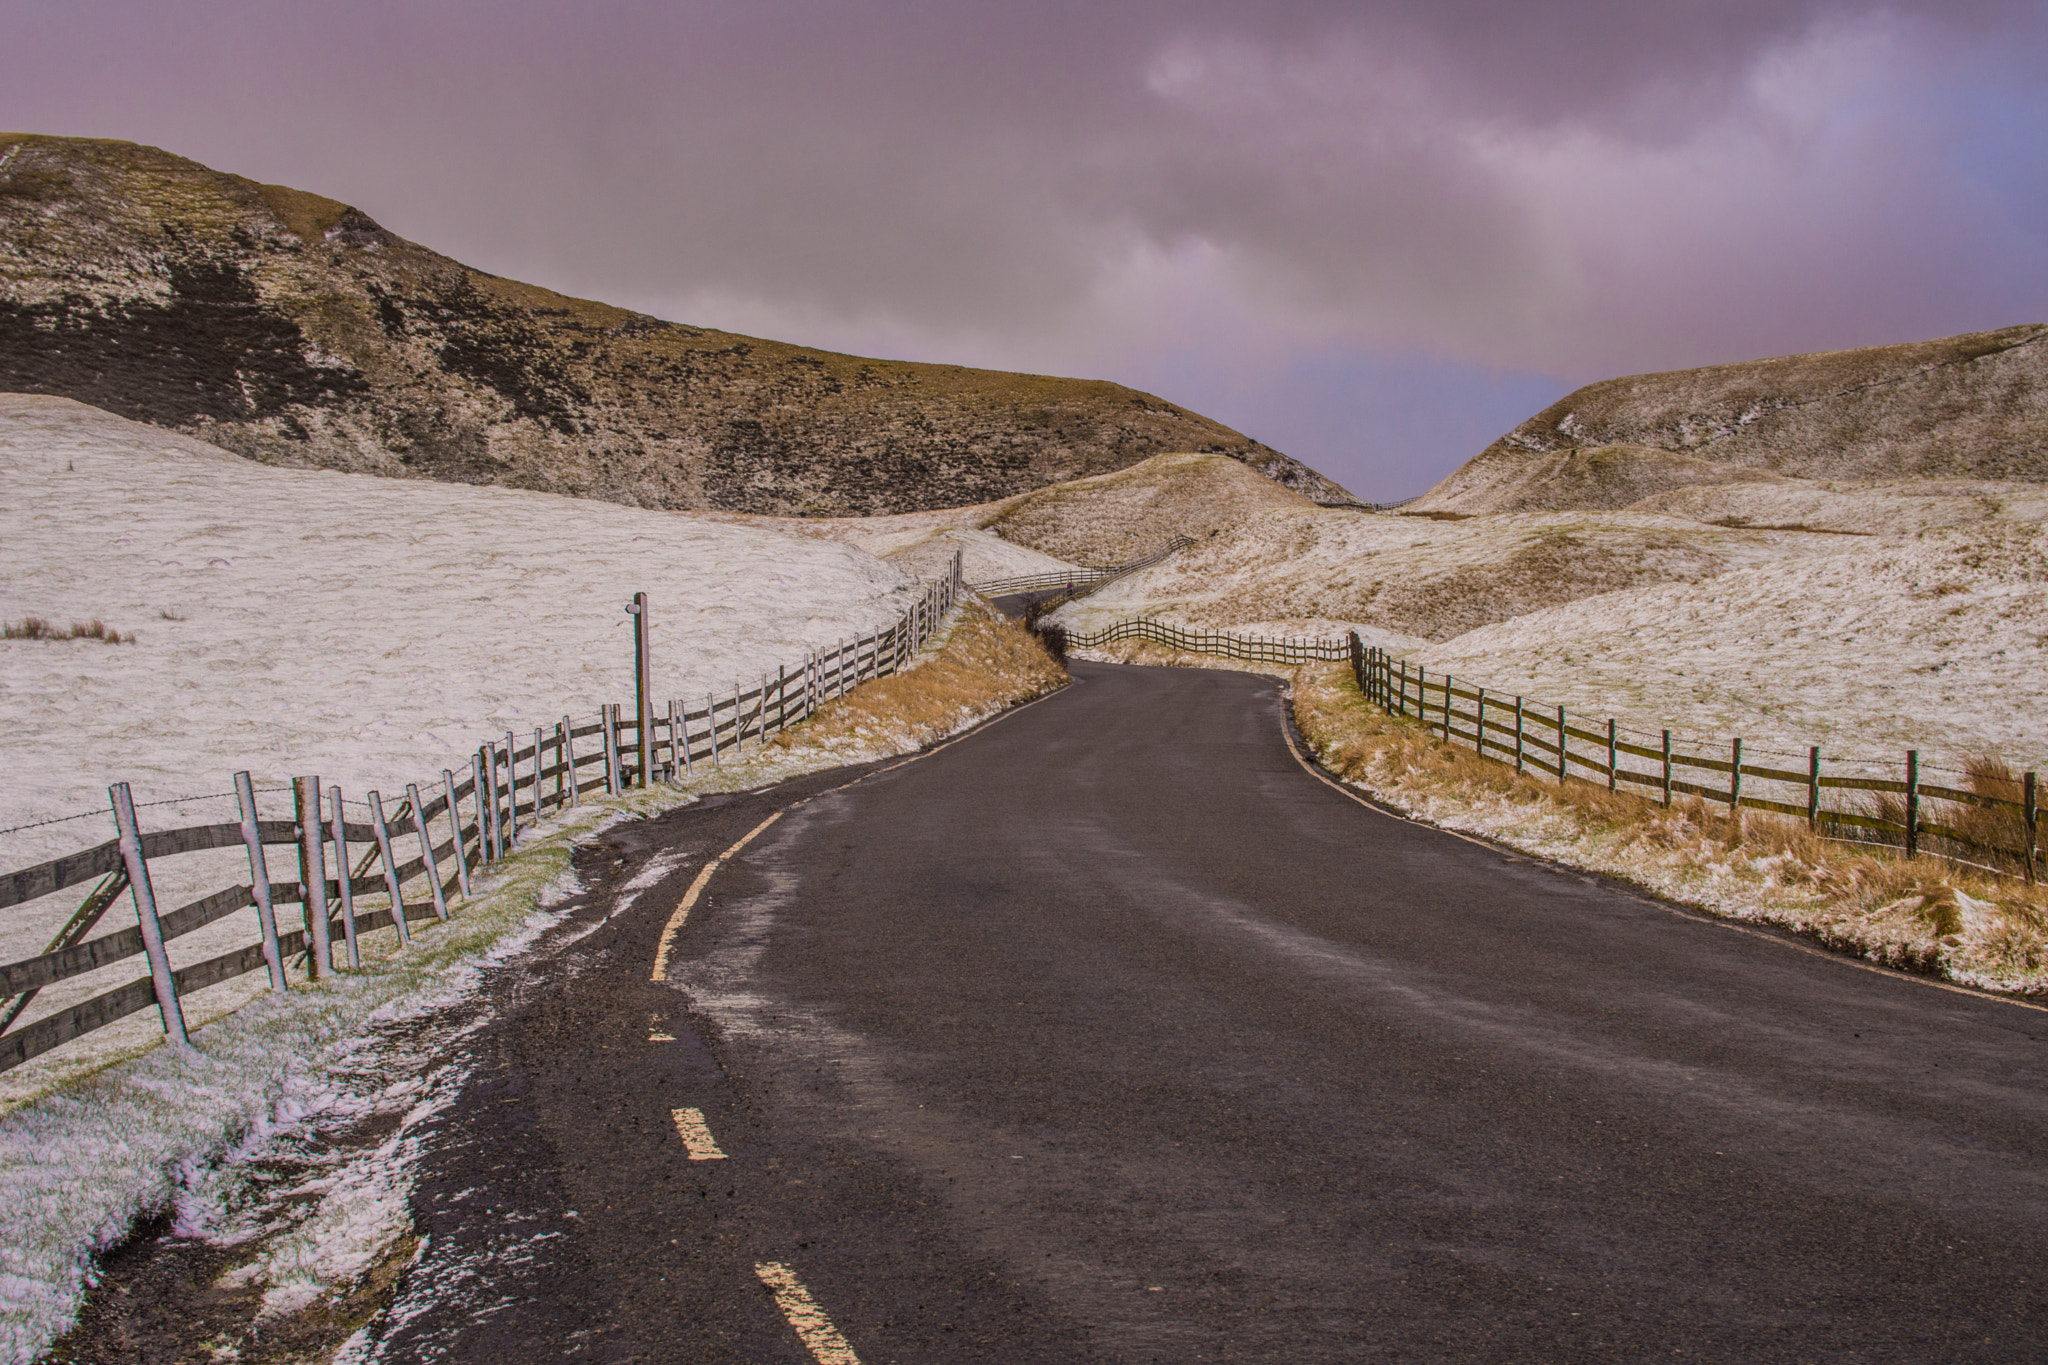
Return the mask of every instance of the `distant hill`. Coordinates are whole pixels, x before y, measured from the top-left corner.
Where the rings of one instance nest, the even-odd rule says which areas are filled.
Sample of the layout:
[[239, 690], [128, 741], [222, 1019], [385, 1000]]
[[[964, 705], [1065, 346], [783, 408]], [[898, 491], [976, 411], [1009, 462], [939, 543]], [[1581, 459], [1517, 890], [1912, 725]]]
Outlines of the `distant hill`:
[[1607, 380], [1577, 390], [1508, 433], [1424, 495], [1411, 510], [1466, 513], [1614, 509], [1680, 488], [1786, 477], [1813, 480], [1936, 479], [2048, 481], [2048, 326], [2031, 325], [1910, 344], [1835, 351]]
[[0, 134], [0, 391], [55, 394], [188, 433], [258, 460], [554, 491], [633, 505], [807, 515], [866, 515], [980, 503], [1178, 451], [1223, 453], [1322, 503], [1348, 503], [1351, 495], [1309, 468], [1201, 415], [1117, 384], [854, 357], [672, 323], [478, 272], [388, 232], [356, 208], [312, 194], [223, 174], [154, 148], [121, 142]]

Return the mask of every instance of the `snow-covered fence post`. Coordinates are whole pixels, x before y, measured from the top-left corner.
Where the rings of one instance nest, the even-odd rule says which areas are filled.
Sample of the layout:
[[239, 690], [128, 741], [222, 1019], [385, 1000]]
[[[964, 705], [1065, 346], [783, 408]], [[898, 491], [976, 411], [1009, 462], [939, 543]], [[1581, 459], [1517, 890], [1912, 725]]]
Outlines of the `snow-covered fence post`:
[[631, 603], [624, 609], [634, 617], [635, 680], [638, 773], [637, 785], [644, 788], [649, 785], [653, 758], [650, 618], [648, 598], [646, 592], [636, 592]]
[[361, 966], [353, 904], [350, 861], [347, 847], [344, 806], [341, 787], [334, 785], [329, 788], [331, 808], [330, 825], [334, 844], [337, 883], [346, 952], [351, 970]]
[[408, 944], [410, 940], [409, 926], [406, 919], [401, 885], [380, 794], [373, 790], [368, 795], [373, 835], [378, 847], [387, 892], [391, 905], [397, 940], [400, 944]]
[[[457, 802], [456, 785], [452, 771], [443, 769], [443, 778], [457, 864], [457, 878], [462, 895], [467, 899], [472, 895], [468, 854]], [[440, 879], [432, 869], [431, 840], [426, 831], [423, 814], [418, 804], [417, 788], [408, 786], [408, 798], [413, 803], [416, 825], [421, 831], [422, 843], [428, 847], [427, 863], [436, 888], [437, 903], [440, 896]]]
[[477, 811], [477, 829], [480, 868], [495, 860], [496, 852], [493, 826], [495, 811], [495, 792], [488, 789], [484, 750], [481, 746], [472, 756], [473, 794]]
[[284, 993], [288, 988], [279, 941], [271, 889], [260, 833], [257, 807], [249, 772], [243, 771], [234, 775], [241, 820], [241, 831], [251, 867], [251, 892], [257, 911], [267, 969], [273, 992]]
[[1919, 767], [1917, 750], [1908, 750], [1906, 759], [1905, 820], [1905, 840], [1906, 856], [1910, 859], [1917, 856], [1919, 837]]
[[150, 968], [152, 983], [166, 1035], [175, 1045], [184, 1048], [190, 1045], [165, 946], [128, 783], [115, 783], [108, 790], [117, 827], [119, 848], [138, 915], [138, 922]]
[[[415, 828], [421, 842], [424, 867], [428, 878], [433, 906], [438, 919], [445, 922], [448, 918], [443, 882], [438, 870], [438, 863], [417, 785], [409, 784], [407, 790], [408, 801], [412, 809]], [[465, 898], [471, 894], [464, 856], [459, 821], [455, 814], [452, 775], [443, 770], [449, 786], [451, 819], [456, 823], [455, 850], [458, 862], [458, 882]]]
[[333, 971], [320, 813], [321, 788], [317, 776], [293, 778], [296, 833], [298, 843], [302, 904], [309, 937], [312, 975], [317, 979], [328, 977]]
[[1820, 748], [1816, 745], [1809, 748], [1809, 769], [1807, 795], [1807, 820], [1810, 831], [1817, 831], [1818, 825], [1820, 787]]

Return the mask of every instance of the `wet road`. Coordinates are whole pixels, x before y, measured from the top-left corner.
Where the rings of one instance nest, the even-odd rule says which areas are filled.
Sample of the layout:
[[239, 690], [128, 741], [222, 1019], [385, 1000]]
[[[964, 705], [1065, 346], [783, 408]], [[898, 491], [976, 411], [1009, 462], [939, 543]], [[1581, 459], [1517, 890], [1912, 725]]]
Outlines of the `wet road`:
[[[1250, 674], [1076, 664], [1076, 685], [935, 753], [833, 792], [844, 772], [614, 830], [590, 862], [580, 937], [473, 1039], [477, 1074], [430, 1144], [414, 1205], [430, 1242], [381, 1335], [383, 1358], [772, 1361], [1946, 1360], [2038, 1359], [2048, 1207], [2048, 1014], [1871, 970], [1368, 809], [1307, 773], [1288, 749], [1276, 683]], [[650, 979], [658, 942], [694, 884], [663, 982]], [[759, 833], [706, 879], [705, 861]]]

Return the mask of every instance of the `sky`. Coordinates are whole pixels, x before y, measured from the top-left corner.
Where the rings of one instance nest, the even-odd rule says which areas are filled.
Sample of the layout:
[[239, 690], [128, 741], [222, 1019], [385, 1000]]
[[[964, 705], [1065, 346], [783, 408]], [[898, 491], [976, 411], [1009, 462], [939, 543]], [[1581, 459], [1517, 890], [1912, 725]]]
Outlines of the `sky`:
[[0, 129], [140, 140], [229, 171], [346, 200], [394, 231], [479, 268], [686, 322], [864, 354], [1120, 380], [1222, 420], [1378, 501], [1418, 494], [1508, 429], [1581, 383], [1618, 375], [2048, 321], [2048, 4], [1995, 0], [1852, 4], [1818, 0], [1303, 0], [1299, 3], [920, 0], [579, 1], [269, 0], [0, 0]]

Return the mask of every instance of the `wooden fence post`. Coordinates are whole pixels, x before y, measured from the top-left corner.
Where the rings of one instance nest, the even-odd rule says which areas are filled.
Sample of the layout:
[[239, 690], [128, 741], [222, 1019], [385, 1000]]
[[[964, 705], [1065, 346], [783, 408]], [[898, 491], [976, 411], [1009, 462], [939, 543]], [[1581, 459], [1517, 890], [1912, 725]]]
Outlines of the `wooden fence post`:
[[335, 854], [337, 887], [344, 933], [344, 941], [350, 969], [359, 969], [361, 965], [353, 904], [351, 871], [346, 839], [344, 806], [341, 787], [334, 785], [329, 788], [331, 807], [331, 827]]
[[707, 692], [707, 717], [711, 750], [715, 769], [722, 770], [722, 761], [720, 756], [718, 727], [715, 698]]
[[[516, 843], [519, 830], [518, 818], [519, 812], [516, 777], [516, 735], [509, 730], [506, 734], [505, 777], [505, 791], [507, 818], [503, 826], [505, 834], [504, 848], [509, 852]], [[535, 791], [535, 815], [538, 819], [538, 782], [536, 778]]]
[[680, 707], [677, 699], [670, 699], [667, 704], [669, 760], [666, 768], [671, 779], [683, 776], [687, 765], [679, 752], [680, 746], [679, 742], [681, 726]]
[[618, 704], [605, 703], [601, 708], [601, 724], [604, 737], [607, 793], [615, 796], [621, 793], [622, 786], [622, 775], [620, 771], [618, 732]]
[[117, 828], [119, 848], [137, 912], [154, 991], [166, 1035], [173, 1044], [184, 1049], [191, 1047], [163, 937], [128, 783], [116, 783], [108, 789]]
[[494, 861], [496, 856], [494, 823], [495, 809], [495, 792], [487, 786], [484, 749], [480, 747], [472, 756], [473, 795], [477, 810], [478, 845], [480, 866], [485, 866]]
[[1485, 717], [1486, 703], [1485, 688], [1481, 686], [1477, 689], [1475, 735], [1475, 751], [1480, 757], [1485, 757]]
[[575, 789], [575, 737], [568, 732], [575, 728], [564, 715], [556, 731], [562, 737], [557, 749], [561, 749], [561, 779], [569, 785], [569, 808], [573, 809], [582, 799], [582, 793]]
[[1518, 774], [1524, 772], [1525, 756], [1524, 733], [1524, 698], [1518, 694], [1515, 699], [1515, 767]]
[[245, 771], [235, 774], [235, 784], [241, 819], [241, 831], [250, 862], [252, 882], [251, 891], [258, 915], [265, 959], [272, 990], [284, 994], [289, 988], [280, 947], [271, 887], [261, 840], [258, 810], [249, 773]]
[[1821, 765], [1820, 748], [1816, 745], [1809, 748], [1809, 772], [1807, 798], [1807, 819], [1810, 831], [1817, 831], [1818, 823], [1820, 788], [1820, 769]]
[[1906, 856], [1910, 859], [1917, 856], [1919, 837], [1919, 767], [1917, 750], [1908, 750], [1906, 763], [1905, 838]]
[[[429, 882], [432, 902], [437, 918], [445, 923], [448, 917], [444, 888], [429, 828], [424, 817], [424, 808], [417, 785], [409, 784], [407, 790], [408, 801], [412, 809], [415, 829], [421, 843], [423, 863]], [[458, 860], [458, 882], [466, 899], [472, 894], [466, 870], [458, 815], [454, 807], [452, 774], [443, 771], [449, 782], [451, 819], [456, 825], [455, 850]]]
[[2031, 884], [2036, 880], [2036, 861], [2038, 842], [2038, 824], [2037, 773], [2030, 770], [2023, 777], [2023, 814], [2027, 844], [2025, 860], [2026, 879]]
[[1731, 813], [1739, 812], [1740, 802], [1742, 767], [1741, 757], [1742, 749], [1742, 740], [1738, 737], [1733, 740], [1731, 752], [1731, 772], [1730, 799]]
[[637, 592], [626, 609], [634, 617], [635, 676], [638, 775], [636, 785], [645, 788], [650, 784], [653, 751], [652, 742], [651, 649], [649, 604], [646, 592]]
[[546, 765], [544, 759], [546, 748], [544, 742], [544, 730], [540, 727], [536, 727], [535, 732], [533, 782], [533, 806], [536, 823], [540, 820], [543, 798], [543, 775]]
[[[443, 776], [454, 849], [457, 860], [457, 878], [462, 895], [467, 899], [473, 895], [470, 878], [469, 858], [463, 834], [456, 794], [456, 784], [451, 770], [443, 769]], [[413, 802], [416, 826], [420, 831], [423, 844], [428, 845], [427, 862], [432, 869], [431, 840], [426, 831], [423, 814], [418, 804], [415, 787], [408, 786], [408, 800]], [[440, 882], [437, 874], [432, 873], [438, 899]]]
[[1669, 808], [1672, 804], [1672, 765], [1671, 732], [1667, 727], [1662, 734], [1662, 799], [1664, 807]]
[[409, 926], [406, 919], [401, 883], [397, 874], [397, 863], [392, 849], [389, 831], [379, 792], [372, 790], [368, 795], [373, 835], [377, 844], [387, 891], [394, 919], [397, 942], [402, 945], [410, 943]]
[[318, 777], [293, 778], [296, 832], [298, 843], [302, 904], [309, 937], [312, 975], [317, 979], [329, 977], [333, 971], [323, 855], [324, 842], [321, 831], [320, 808], [321, 792]]
[[1559, 705], [1557, 709], [1556, 724], [1559, 768], [1558, 779], [1562, 788], [1565, 784], [1568, 770], [1568, 741], [1565, 706]]
[[1607, 724], [1607, 747], [1608, 789], [1612, 792], [1617, 790], [1618, 782], [1617, 772], [1618, 758], [1616, 721], [1611, 717]]

